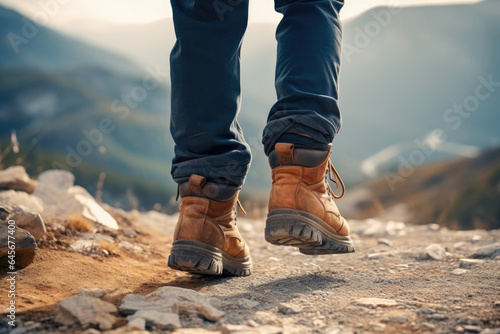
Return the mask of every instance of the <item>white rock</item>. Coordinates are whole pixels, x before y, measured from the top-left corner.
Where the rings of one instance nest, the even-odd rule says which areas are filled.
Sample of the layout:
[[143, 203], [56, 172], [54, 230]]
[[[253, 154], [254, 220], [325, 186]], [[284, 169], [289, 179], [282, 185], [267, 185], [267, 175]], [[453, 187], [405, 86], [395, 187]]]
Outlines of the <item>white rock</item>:
[[386, 235], [385, 224], [382, 222], [378, 220], [374, 219], [367, 219], [362, 222], [359, 223], [365, 225], [364, 229], [358, 232], [361, 235], [369, 237], [383, 237]]
[[[175, 334], [222, 334], [224, 333], [220, 331], [206, 330], [208, 329], [198, 328], [184, 328], [180, 329], [176, 329], [174, 333]], [[149, 334], [149, 332], [144, 333], [147, 334]]]
[[126, 241], [122, 241], [117, 245], [121, 248], [124, 248], [131, 251], [135, 253], [138, 253], [143, 252], [143, 248], [139, 246], [131, 244], [130, 242]]
[[82, 334], [101, 334], [101, 331], [97, 330], [93, 328], [90, 328], [82, 332]]
[[387, 222], [387, 223], [385, 228], [388, 235], [395, 236], [401, 236], [406, 235], [405, 228], [406, 230], [406, 225], [404, 222], [392, 221]]
[[131, 315], [126, 318], [130, 322], [134, 321], [137, 319], [141, 319], [145, 320], [146, 326], [150, 327], [155, 326], [160, 326], [166, 329], [171, 329], [178, 328], [182, 327], [180, 321], [178, 313], [160, 311], [156, 310], [140, 310]]
[[466, 273], [467, 271], [467, 270], [459, 268], [457, 268], [453, 270], [452, 273], [452, 274], [457, 275], [462, 275]]
[[38, 191], [43, 190], [47, 190], [44, 188], [50, 188], [58, 192], [64, 192], [70, 189], [74, 185], [74, 181], [75, 177], [71, 172], [64, 170], [48, 170], [41, 173], [38, 177], [38, 181], [39, 187], [44, 189], [37, 189]]
[[444, 248], [437, 244], [431, 244], [425, 248], [425, 253], [427, 257], [433, 259], [433, 260], [442, 261], [446, 259], [446, 251]]
[[136, 330], [145, 330], [146, 328], [146, 320], [137, 316], [132, 319], [128, 321], [127, 326], [128, 327], [131, 329]]
[[375, 260], [390, 256], [393, 253], [387, 252], [379, 252], [375, 253], [371, 253], [366, 256], [368, 259]]
[[111, 229], [117, 230], [119, 228], [117, 223], [115, 219], [97, 203], [93, 197], [83, 188], [78, 186], [74, 186], [67, 192], [71, 195], [74, 195], [75, 200], [79, 202], [82, 207], [82, 215], [87, 218], [94, 222], [98, 223], [107, 227]]
[[360, 305], [374, 308], [379, 307], [388, 307], [395, 306], [398, 304], [395, 300], [391, 299], [373, 298], [362, 298], [360, 299], [355, 300], [356, 304]]
[[299, 313], [303, 310], [302, 309], [300, 306], [290, 303], [280, 303], [278, 308], [281, 313], [284, 314], [294, 314]]
[[174, 233], [175, 226], [178, 219], [178, 214], [172, 215], [168, 215], [155, 211], [149, 211], [144, 213], [140, 213], [139, 219], [142, 225], [148, 228], [152, 229], [165, 235], [170, 236]]
[[70, 244], [70, 248], [74, 251], [79, 252], [84, 252], [89, 250], [97, 246], [97, 243], [95, 241], [91, 240], [79, 239]]
[[36, 181], [32, 180], [26, 172], [25, 168], [22, 166], [12, 166], [4, 170], [0, 170], [0, 190], [13, 190], [22, 191], [31, 194], [35, 189], [36, 185]]
[[460, 259], [459, 266], [464, 269], [471, 269], [478, 265], [480, 265], [484, 263], [484, 260], [476, 259]]
[[283, 334], [283, 328], [280, 327], [270, 326], [269, 325], [256, 328], [242, 325], [237, 325], [227, 324], [222, 327], [224, 334], [279, 334]]
[[[133, 294], [125, 295], [119, 308], [121, 313], [128, 315], [135, 314], [140, 311], [154, 311], [167, 314], [178, 314], [180, 308], [184, 312], [197, 314], [210, 321], [219, 321], [225, 313], [213, 307], [206, 296], [192, 290], [165, 286], [145, 296]], [[173, 322], [171, 315], [166, 315], [166, 319]], [[145, 317], [148, 324], [154, 319]], [[155, 318], [161, 315], [155, 314]]]
[[42, 199], [45, 204], [44, 214], [67, 218], [72, 215], [81, 215], [93, 222], [100, 224], [114, 230], [118, 229], [118, 225], [115, 219], [97, 203], [93, 197], [83, 188], [79, 186], [73, 186], [74, 177], [70, 172], [61, 170], [50, 170], [42, 173], [39, 177], [39, 183], [34, 194]]
[[84, 328], [93, 325], [97, 325], [102, 330], [108, 330], [112, 328], [112, 326], [116, 319], [111, 313], [118, 312], [114, 305], [96, 298], [87, 296], [76, 296], [59, 302], [56, 312], [55, 322], [65, 325], [71, 325], [77, 322]]
[[496, 243], [484, 246], [483, 246], [476, 249], [472, 255], [472, 257], [477, 258], [494, 258], [498, 256], [500, 256], [500, 243]]
[[25, 211], [31, 211], [39, 213], [42, 213], [44, 209], [43, 202], [41, 199], [36, 196], [27, 194], [26, 192], [11, 190], [5, 191], [0, 191], [0, 199], [8, 203], [19, 207]]

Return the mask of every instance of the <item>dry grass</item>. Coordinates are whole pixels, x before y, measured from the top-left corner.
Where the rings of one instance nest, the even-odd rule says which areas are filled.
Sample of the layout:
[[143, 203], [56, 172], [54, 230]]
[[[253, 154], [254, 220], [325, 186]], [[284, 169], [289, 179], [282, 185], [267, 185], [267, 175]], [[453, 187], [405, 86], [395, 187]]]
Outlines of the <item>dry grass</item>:
[[80, 215], [71, 215], [68, 220], [68, 225], [74, 229], [78, 231], [85, 232], [89, 232], [93, 231], [94, 227], [93, 223], [91, 221], [84, 217]]
[[109, 254], [119, 254], [119, 247], [116, 245], [112, 243], [105, 241], [101, 240], [99, 243], [100, 248], [109, 252]]

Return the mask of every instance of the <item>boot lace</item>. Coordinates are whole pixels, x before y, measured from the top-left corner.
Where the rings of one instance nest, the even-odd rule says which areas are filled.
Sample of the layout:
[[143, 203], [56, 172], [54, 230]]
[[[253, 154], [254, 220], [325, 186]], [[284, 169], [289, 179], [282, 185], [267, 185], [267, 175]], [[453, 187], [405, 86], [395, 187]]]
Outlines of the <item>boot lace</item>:
[[[325, 177], [325, 181], [329, 195], [336, 199], [342, 198], [344, 196], [345, 192], [345, 186], [339, 174], [333, 165], [333, 164], [329, 159]], [[334, 182], [337, 190], [339, 189], [339, 184], [340, 184], [342, 191], [340, 195], [336, 195], [329, 183], [328, 180]]]

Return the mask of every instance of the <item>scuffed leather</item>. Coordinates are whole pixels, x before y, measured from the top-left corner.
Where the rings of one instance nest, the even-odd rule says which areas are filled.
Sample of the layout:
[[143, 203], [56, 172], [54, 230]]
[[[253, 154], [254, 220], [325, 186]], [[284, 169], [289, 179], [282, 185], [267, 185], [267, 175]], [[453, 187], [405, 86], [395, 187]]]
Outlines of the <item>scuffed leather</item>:
[[[191, 240], [200, 242], [218, 248], [232, 256], [238, 258], [244, 258], [250, 254], [249, 249], [238, 230], [236, 223], [236, 213], [234, 209], [238, 198], [238, 192], [229, 200], [224, 202], [220, 202], [201, 197], [189, 196], [183, 197], [181, 201], [179, 217], [174, 233], [174, 240]], [[205, 181], [195, 175], [190, 178], [190, 186], [194, 189], [203, 187]]]
[[339, 236], [348, 236], [350, 231], [347, 222], [341, 215], [335, 203], [332, 198], [328, 193], [324, 178], [328, 167], [329, 154], [320, 164], [315, 167], [307, 167], [295, 165], [286, 165], [286, 163], [293, 161], [290, 148], [283, 145], [280, 150], [276, 150], [281, 157], [283, 154], [283, 164], [272, 169], [272, 176], [273, 182], [269, 202], [269, 211], [277, 209], [293, 209], [307, 212], [319, 218], [329, 225]]

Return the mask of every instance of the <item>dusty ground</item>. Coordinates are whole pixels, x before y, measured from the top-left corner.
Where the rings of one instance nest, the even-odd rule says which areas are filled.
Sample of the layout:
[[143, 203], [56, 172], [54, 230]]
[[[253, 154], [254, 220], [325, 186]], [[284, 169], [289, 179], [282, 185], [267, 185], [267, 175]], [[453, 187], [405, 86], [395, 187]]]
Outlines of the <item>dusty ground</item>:
[[[21, 323], [32, 320], [41, 324], [36, 331], [57, 332], [81, 332], [78, 328], [57, 327], [53, 322], [53, 312], [58, 301], [78, 294], [78, 288], [102, 288], [111, 291], [103, 298], [118, 305], [126, 293], [147, 294], [164, 285], [191, 288], [214, 297], [214, 305], [227, 313], [220, 322], [212, 323], [200, 319], [182, 320], [185, 327], [203, 327], [210, 330], [241, 333], [243, 329], [259, 330], [263, 333], [434, 333], [477, 332], [482, 329], [500, 327], [500, 257], [485, 260], [459, 275], [451, 273], [459, 267], [459, 260], [470, 256], [475, 248], [500, 241], [500, 230], [456, 232], [431, 226], [401, 226], [387, 234], [376, 230], [371, 236], [362, 236], [367, 227], [362, 222], [352, 223], [357, 252], [349, 255], [306, 256], [289, 247], [278, 247], [266, 243], [263, 238], [264, 221], [240, 219], [239, 223], [242, 233], [250, 245], [255, 264], [253, 276], [237, 278], [192, 276], [171, 270], [165, 266], [169, 248], [169, 238], [151, 230], [142, 230], [134, 236], [119, 235], [118, 238], [150, 247], [139, 253], [121, 250], [119, 255], [92, 257], [64, 249], [64, 237], [60, 248], [49, 243], [38, 252], [35, 263], [19, 272], [19, 306]], [[438, 244], [449, 252], [443, 261], [429, 260], [422, 256], [425, 247], [433, 243]], [[374, 297], [394, 300], [397, 304], [389, 307], [369, 307], [358, 305], [356, 299]], [[297, 308], [297, 313], [285, 314], [279, 309], [281, 303], [288, 303]], [[168, 235], [174, 227], [171, 222], [161, 228]], [[232, 327], [227, 324], [249, 326], [244, 328]], [[2, 306], [6, 296], [0, 295]]]

